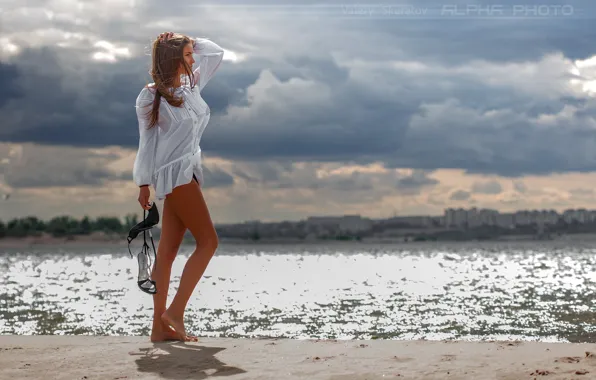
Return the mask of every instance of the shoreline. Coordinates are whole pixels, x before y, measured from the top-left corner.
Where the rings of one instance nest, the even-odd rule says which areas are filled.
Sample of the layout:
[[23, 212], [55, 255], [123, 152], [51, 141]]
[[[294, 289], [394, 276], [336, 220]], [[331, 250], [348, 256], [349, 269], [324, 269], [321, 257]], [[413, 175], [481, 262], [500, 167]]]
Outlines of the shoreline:
[[[508, 238], [480, 240], [463, 240], [407, 241], [397, 238], [372, 238], [359, 241], [351, 240], [332, 240], [272, 239], [250, 240], [226, 238], [220, 238], [220, 244], [237, 245], [293, 245], [297, 244], [304, 245], [329, 244], [342, 245], [355, 245], [381, 244], [411, 246], [421, 244], [426, 245], [479, 243], [483, 244], [498, 243], [564, 243], [576, 240], [591, 241], [596, 241], [596, 233], [580, 233], [565, 235], [555, 239], [536, 239], [529, 235], [520, 235], [515, 238]], [[0, 249], [19, 248], [28, 248], [48, 246], [60, 246], [71, 247], [76, 246], [85, 247], [118, 246], [127, 247], [126, 235], [121, 236], [97, 234], [90, 235], [78, 235], [70, 238], [46, 236], [33, 236], [21, 238], [5, 237], [0, 239]], [[193, 244], [193, 240], [185, 239], [182, 244]], [[158, 235], [154, 237], [156, 243], [160, 240]]]
[[27, 248], [49, 246], [103, 246], [107, 245], [114, 246], [121, 245], [125, 248], [127, 246], [126, 237], [101, 237], [90, 235], [83, 236], [78, 236], [72, 239], [68, 238], [60, 238], [48, 236], [38, 237], [12, 238], [0, 238], [0, 249], [7, 248]]
[[32, 336], [0, 335], [0, 378], [23, 379], [51, 378], [56, 379], [180, 379], [222, 376], [229, 380], [244, 379], [304, 379], [353, 380], [376, 379], [490, 379], [513, 380], [546, 376], [550, 379], [588, 379], [596, 377], [596, 344], [584, 343], [552, 343], [516, 341], [471, 342], [467, 341], [333, 340], [201, 338], [195, 343], [151, 343], [148, 337], [74, 336]]

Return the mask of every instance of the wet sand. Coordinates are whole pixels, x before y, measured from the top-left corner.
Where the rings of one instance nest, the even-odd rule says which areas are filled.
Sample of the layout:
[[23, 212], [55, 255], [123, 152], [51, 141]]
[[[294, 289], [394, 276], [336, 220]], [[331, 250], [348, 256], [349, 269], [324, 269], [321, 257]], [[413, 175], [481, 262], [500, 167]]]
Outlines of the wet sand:
[[198, 343], [150, 343], [147, 337], [38, 336], [0, 336], [0, 379], [151, 379], [204, 379], [212, 377], [231, 380], [242, 379], [309, 379], [348, 380], [381, 379], [497, 379], [502, 380], [535, 379], [596, 379], [596, 344], [516, 342], [398, 341], [376, 340], [372, 341], [261, 339], [201, 338]]

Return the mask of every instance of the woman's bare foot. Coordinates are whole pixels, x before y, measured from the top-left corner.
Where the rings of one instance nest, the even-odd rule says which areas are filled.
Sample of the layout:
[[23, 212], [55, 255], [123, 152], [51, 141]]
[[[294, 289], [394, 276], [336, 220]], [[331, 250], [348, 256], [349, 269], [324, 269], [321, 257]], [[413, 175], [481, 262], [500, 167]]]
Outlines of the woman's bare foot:
[[186, 333], [184, 325], [183, 320], [179, 320], [170, 316], [167, 311], [161, 315], [161, 319], [164, 325], [168, 326], [168, 328], [172, 328], [178, 336], [178, 339], [185, 341], [198, 341], [198, 338], [196, 336], [188, 335]]
[[176, 341], [180, 341], [180, 336], [175, 331], [171, 330], [170, 331], [166, 331], [152, 332], [151, 337], [151, 342]]
[[192, 341], [190, 336], [184, 339], [175, 331], [172, 328], [160, 321], [159, 325], [157, 326], [154, 324], [150, 338], [151, 342], [176, 341]]

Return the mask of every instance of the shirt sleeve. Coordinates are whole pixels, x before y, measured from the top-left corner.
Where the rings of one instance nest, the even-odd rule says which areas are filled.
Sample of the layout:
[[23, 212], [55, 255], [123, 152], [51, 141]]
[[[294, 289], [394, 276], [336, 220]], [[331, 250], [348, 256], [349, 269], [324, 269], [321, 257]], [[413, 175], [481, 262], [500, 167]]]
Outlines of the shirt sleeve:
[[133, 179], [137, 186], [147, 185], [151, 184], [155, 166], [155, 157], [157, 142], [157, 134], [158, 124], [149, 129], [149, 122], [147, 114], [152, 108], [152, 101], [145, 96], [139, 95], [135, 105], [138, 122], [139, 132], [139, 143], [137, 155], [135, 159], [133, 170]]
[[223, 60], [224, 50], [217, 44], [205, 38], [195, 38], [193, 49], [195, 54], [199, 55], [199, 66], [193, 73], [196, 79], [198, 76], [199, 91], [201, 91], [214, 75]]

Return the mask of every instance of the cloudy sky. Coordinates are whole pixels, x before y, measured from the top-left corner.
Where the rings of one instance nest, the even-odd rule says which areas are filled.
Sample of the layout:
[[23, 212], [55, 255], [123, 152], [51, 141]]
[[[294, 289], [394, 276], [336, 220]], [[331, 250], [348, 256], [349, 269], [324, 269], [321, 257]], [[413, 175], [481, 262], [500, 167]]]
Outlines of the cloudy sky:
[[484, 207], [502, 210], [585, 207], [595, 208], [596, 160], [596, 4], [592, 1], [555, 1], [536, 6], [520, 6], [518, 1], [386, 2], [379, 6], [345, 2], [221, 1], [216, 2], [133, 0], [2, 0], [0, 4], [0, 193], [11, 195], [0, 203], [0, 220], [30, 215], [48, 218], [58, 215], [120, 215], [140, 211], [131, 172], [139, 138], [134, 102], [141, 88], [149, 81], [149, 45], [158, 33], [169, 30], [212, 39], [226, 50], [224, 63], [202, 94], [212, 109], [212, 118], [201, 143], [205, 156], [205, 193], [214, 220], [219, 223], [249, 220], [296, 220], [312, 215], [360, 214], [376, 218], [395, 215], [442, 214], [445, 207]]

